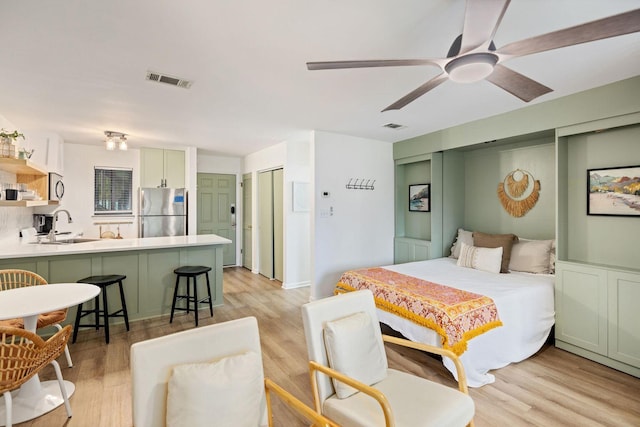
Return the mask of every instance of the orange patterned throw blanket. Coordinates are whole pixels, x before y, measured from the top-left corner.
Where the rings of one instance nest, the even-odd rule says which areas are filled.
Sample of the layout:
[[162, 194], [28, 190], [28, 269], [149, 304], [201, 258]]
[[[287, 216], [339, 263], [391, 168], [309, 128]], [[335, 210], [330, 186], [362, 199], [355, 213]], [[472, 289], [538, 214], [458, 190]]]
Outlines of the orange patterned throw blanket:
[[459, 356], [467, 349], [467, 341], [489, 330], [502, 325], [495, 304], [491, 298], [412, 277], [378, 267], [355, 270], [345, 272], [336, 286], [335, 294], [343, 293], [367, 288], [372, 291], [378, 308], [401, 316], [437, 332], [441, 337], [443, 347], [451, 350]]

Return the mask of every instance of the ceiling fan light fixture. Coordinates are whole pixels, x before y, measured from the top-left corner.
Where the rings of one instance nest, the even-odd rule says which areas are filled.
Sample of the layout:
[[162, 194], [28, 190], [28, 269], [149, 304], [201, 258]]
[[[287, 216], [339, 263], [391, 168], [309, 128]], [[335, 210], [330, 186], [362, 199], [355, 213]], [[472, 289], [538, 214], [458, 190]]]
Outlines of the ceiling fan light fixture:
[[484, 79], [491, 74], [498, 60], [496, 55], [489, 53], [475, 53], [455, 58], [445, 65], [445, 70], [452, 81], [459, 83], [473, 83]]

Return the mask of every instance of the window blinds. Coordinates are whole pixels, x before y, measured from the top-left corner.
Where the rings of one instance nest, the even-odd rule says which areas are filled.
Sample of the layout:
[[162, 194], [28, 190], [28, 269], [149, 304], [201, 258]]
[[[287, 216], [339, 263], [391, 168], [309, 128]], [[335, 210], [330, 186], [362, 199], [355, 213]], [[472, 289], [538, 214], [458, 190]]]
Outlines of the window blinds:
[[95, 167], [94, 192], [94, 214], [99, 215], [132, 214], [132, 169], [128, 169], [111, 167]]

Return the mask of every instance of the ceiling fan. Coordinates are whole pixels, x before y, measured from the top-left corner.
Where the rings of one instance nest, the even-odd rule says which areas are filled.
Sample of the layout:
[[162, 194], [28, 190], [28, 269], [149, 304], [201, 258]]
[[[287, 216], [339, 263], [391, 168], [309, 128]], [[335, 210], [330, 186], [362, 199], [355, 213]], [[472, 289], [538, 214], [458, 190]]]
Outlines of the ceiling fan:
[[443, 72], [387, 107], [383, 111], [400, 109], [441, 84], [448, 80], [461, 83], [473, 83], [484, 79], [526, 102], [528, 102], [553, 90], [501, 64], [512, 58], [631, 33], [640, 31], [640, 8], [623, 13], [510, 43], [496, 49], [493, 38], [511, 0], [467, 0], [462, 34], [455, 39], [450, 48], [446, 58], [417, 59], [367, 60], [312, 62], [307, 62], [307, 69], [314, 70], [399, 66], [431, 65], [439, 67]]

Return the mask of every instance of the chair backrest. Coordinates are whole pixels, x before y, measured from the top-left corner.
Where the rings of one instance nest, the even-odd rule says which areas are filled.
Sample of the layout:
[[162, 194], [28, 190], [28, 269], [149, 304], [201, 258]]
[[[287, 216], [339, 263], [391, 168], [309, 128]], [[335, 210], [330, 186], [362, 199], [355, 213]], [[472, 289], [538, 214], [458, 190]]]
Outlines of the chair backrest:
[[[324, 327], [326, 322], [342, 318], [355, 313], [364, 312], [369, 314], [375, 325], [379, 324], [373, 295], [370, 290], [360, 290], [326, 298], [302, 305], [303, 322], [309, 359], [325, 366], [329, 366], [324, 339]], [[322, 374], [318, 379], [318, 386], [320, 403], [335, 393], [332, 382], [328, 376]], [[379, 328], [375, 328], [375, 333], [381, 341], [382, 335]]]
[[46, 341], [34, 333], [21, 328], [17, 328], [0, 326], [0, 395], [6, 391], [15, 390], [35, 375], [44, 367], [61, 355], [71, 334], [71, 326], [67, 325]]
[[5, 269], [0, 271], [0, 291], [5, 290], [30, 286], [47, 284], [47, 281], [41, 276], [35, 273], [26, 270], [14, 269]]
[[[167, 384], [171, 374], [172, 367], [179, 364], [207, 362], [220, 358], [250, 351], [254, 352], [260, 356], [260, 369], [262, 373], [261, 350], [257, 320], [253, 316], [240, 319], [201, 327], [133, 344], [131, 348], [131, 365], [133, 408], [133, 423], [135, 427], [153, 427], [165, 425], [167, 390]], [[263, 394], [261, 404], [262, 424], [266, 424], [266, 402]]]

